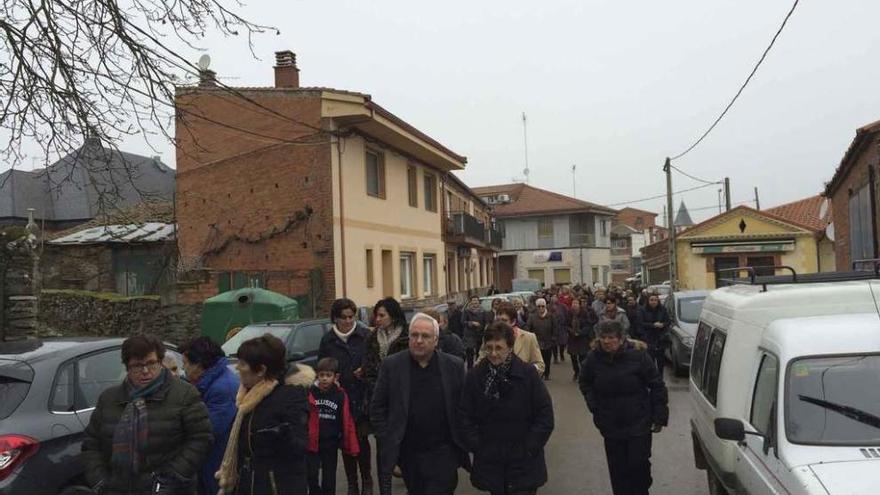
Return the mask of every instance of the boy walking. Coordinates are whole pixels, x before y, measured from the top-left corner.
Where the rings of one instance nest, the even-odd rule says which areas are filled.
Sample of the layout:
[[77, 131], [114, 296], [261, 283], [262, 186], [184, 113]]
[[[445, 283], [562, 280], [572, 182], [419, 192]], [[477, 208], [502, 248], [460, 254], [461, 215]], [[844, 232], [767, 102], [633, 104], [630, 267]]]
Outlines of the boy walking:
[[338, 385], [339, 375], [339, 361], [328, 357], [320, 360], [317, 365], [317, 382], [310, 387], [308, 400], [310, 405], [309, 424], [309, 443], [307, 463], [309, 490], [309, 495], [336, 495], [336, 472], [339, 448], [342, 447], [345, 454], [356, 457], [359, 453], [359, 445], [347, 395], [344, 389]]

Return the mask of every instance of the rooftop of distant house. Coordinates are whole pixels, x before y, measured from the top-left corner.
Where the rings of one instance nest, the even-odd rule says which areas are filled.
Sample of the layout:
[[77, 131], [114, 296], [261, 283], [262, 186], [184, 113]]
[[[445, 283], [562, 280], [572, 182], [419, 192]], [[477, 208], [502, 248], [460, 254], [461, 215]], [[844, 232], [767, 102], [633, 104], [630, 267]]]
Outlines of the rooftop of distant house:
[[530, 216], [579, 213], [591, 213], [614, 216], [619, 212], [611, 208], [542, 189], [523, 183], [506, 184], [473, 188], [474, 193], [485, 199], [489, 198], [489, 204], [493, 206], [494, 216], [500, 218], [516, 216]]
[[812, 196], [764, 210], [765, 212], [810, 228], [817, 232], [823, 232], [832, 220], [832, 215], [831, 202], [818, 193], [817, 195]]

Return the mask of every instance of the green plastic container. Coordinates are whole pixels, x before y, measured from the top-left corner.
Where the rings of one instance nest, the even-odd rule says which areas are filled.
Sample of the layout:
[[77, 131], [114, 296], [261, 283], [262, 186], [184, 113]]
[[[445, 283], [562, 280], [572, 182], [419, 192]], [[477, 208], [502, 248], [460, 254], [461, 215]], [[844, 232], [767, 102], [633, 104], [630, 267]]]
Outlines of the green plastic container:
[[299, 320], [298, 302], [279, 293], [257, 288], [243, 288], [225, 292], [204, 301], [202, 316], [202, 335], [209, 337], [218, 344], [222, 344], [243, 327], [253, 323], [283, 320]]

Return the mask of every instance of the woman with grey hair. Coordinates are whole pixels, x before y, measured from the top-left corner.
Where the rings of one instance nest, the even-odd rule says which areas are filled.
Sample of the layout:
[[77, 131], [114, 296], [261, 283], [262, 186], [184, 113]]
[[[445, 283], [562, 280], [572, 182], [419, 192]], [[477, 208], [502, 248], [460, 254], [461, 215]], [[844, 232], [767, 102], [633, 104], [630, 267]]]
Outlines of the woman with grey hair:
[[580, 370], [579, 385], [595, 424], [604, 438], [606, 455], [614, 495], [647, 495], [652, 484], [650, 459], [651, 455], [652, 433], [659, 433], [668, 421], [668, 397], [665, 385], [644, 343], [627, 339], [624, 328], [619, 321], [610, 320], [601, 322], [597, 325], [597, 339], [584, 361]]

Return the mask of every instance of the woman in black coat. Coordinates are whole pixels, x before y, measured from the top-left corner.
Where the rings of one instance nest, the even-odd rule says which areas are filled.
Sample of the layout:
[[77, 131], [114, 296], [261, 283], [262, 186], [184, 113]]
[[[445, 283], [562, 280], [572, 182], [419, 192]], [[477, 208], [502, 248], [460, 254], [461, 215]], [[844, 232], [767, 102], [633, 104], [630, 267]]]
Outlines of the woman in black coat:
[[626, 340], [622, 324], [613, 320], [600, 323], [597, 327], [597, 341], [582, 364], [579, 381], [580, 389], [593, 416], [593, 420], [603, 437], [613, 492], [616, 495], [647, 495], [652, 482], [650, 458], [651, 454], [652, 433], [659, 433], [668, 421], [668, 397], [666, 388], [643, 342]]
[[307, 492], [306, 453], [308, 442], [308, 418], [309, 410], [306, 387], [300, 385], [314, 381], [314, 371], [304, 365], [288, 380], [299, 385], [287, 385], [283, 383], [286, 365], [284, 344], [277, 338], [269, 334], [243, 342], [239, 349], [237, 367], [242, 383], [236, 399], [238, 410], [217, 478], [222, 492], [239, 495], [300, 495]]
[[470, 482], [479, 490], [488, 491], [493, 495], [522, 495], [533, 494], [548, 480], [544, 454], [544, 448], [554, 428], [554, 418], [551, 398], [543, 382], [532, 366], [525, 363], [513, 354], [514, 331], [507, 323], [497, 322], [486, 328], [484, 348], [488, 355], [470, 371], [466, 378], [459, 416], [461, 437], [469, 451], [475, 452]]
[[598, 320], [597, 316], [585, 299], [573, 299], [571, 311], [571, 323], [569, 330], [568, 350], [571, 360], [574, 374], [572, 379], [577, 380], [579, 375], [580, 367], [580, 363], [587, 354], [594, 335], [594, 327]]
[[648, 352], [653, 359], [662, 379], [665, 362], [665, 348], [668, 341], [668, 334], [670, 326], [670, 319], [667, 310], [660, 302], [658, 294], [651, 294], [648, 298], [647, 304], [639, 309], [637, 320], [634, 326], [638, 331], [638, 338], [645, 341], [648, 347]]

